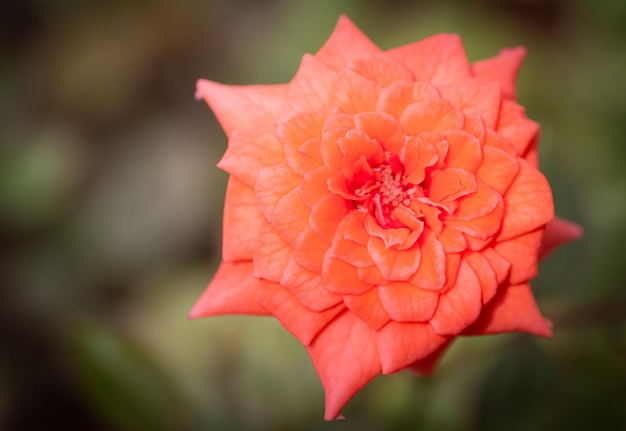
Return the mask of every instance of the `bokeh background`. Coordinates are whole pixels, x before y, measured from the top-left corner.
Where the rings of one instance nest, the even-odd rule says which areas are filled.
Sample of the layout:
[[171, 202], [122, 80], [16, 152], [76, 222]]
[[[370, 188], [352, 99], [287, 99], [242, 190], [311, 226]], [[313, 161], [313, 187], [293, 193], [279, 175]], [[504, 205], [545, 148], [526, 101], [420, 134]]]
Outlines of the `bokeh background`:
[[[626, 95], [626, 2], [621, 0], [361, 1], [214, 0], [154, 1], [2, 0], [0, 7], [0, 429], [5, 430], [365, 430], [626, 430]], [[215, 167], [227, 143], [210, 109], [193, 99], [195, 80], [201, 77], [232, 84], [277, 83], [291, 80], [304, 52], [316, 52], [330, 34], [340, 13], [347, 13], [381, 48], [392, 48], [442, 31], [461, 33], [471, 60], [492, 56], [503, 46], [527, 45], [529, 52], [520, 76], [519, 98], [530, 116], [542, 124], [541, 163], [553, 186], [558, 214], [584, 225], [585, 238], [554, 253], [544, 262], [534, 286], [542, 311], [555, 322], [555, 338], [544, 340], [517, 334], [461, 340], [453, 346], [432, 378], [418, 378], [404, 372], [374, 380], [344, 410], [347, 422], [323, 422], [323, 391], [304, 349], [271, 318], [226, 317], [189, 322], [185, 315], [212, 276], [220, 258], [221, 210], [227, 176]]]

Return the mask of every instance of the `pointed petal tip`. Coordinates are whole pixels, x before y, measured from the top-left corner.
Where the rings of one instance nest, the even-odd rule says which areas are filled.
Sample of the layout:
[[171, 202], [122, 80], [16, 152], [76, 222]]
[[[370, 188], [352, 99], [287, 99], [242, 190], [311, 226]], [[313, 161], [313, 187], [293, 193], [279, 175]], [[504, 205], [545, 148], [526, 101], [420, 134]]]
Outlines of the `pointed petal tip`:
[[187, 316], [188, 320], [195, 320], [200, 318], [205, 317], [202, 312], [201, 307], [200, 301], [198, 300], [192, 307], [190, 311], [188, 312]]
[[552, 252], [553, 250], [566, 243], [580, 239], [583, 236], [584, 230], [579, 224], [556, 217], [554, 219], [547, 223], [540, 250], [540, 258], [543, 258]]
[[344, 420], [347, 418], [340, 413], [333, 413], [333, 411], [330, 411], [328, 409], [324, 416], [324, 419], [327, 421]]
[[504, 55], [518, 59], [520, 61], [526, 56], [527, 52], [527, 48], [523, 46], [516, 46], [514, 47], [509, 47], [501, 49], [499, 54]]

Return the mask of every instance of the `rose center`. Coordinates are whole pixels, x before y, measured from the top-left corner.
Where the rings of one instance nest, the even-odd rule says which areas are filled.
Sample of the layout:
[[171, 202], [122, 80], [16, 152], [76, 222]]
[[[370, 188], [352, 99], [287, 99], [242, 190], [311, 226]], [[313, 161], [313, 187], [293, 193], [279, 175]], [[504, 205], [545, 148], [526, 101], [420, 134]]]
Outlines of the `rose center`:
[[353, 183], [356, 208], [363, 208], [375, 217], [380, 226], [387, 228], [405, 227], [404, 223], [399, 220], [394, 213], [399, 208], [409, 209], [414, 197], [423, 195], [422, 186], [406, 182], [403, 165], [396, 155], [386, 152], [384, 162], [370, 167], [369, 173], [364, 171], [357, 175]]

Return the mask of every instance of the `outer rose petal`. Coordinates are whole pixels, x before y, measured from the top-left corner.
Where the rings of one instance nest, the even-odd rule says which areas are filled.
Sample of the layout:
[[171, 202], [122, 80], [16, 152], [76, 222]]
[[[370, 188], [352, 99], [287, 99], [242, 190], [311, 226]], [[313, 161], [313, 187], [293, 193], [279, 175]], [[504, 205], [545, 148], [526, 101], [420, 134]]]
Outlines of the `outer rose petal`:
[[252, 261], [243, 262], [228, 262], [222, 263], [208, 287], [196, 302], [189, 314], [190, 319], [213, 315], [234, 314], [254, 314], [261, 315], [270, 314], [255, 301], [258, 290], [269, 284], [252, 276]]
[[398, 81], [412, 81], [412, 73], [400, 63], [391, 59], [383, 53], [380, 54], [355, 60], [348, 63], [347, 68], [370, 80], [383, 86], [387, 86]]
[[379, 94], [382, 88], [379, 84], [363, 77], [355, 72], [348, 71], [341, 74], [339, 78], [335, 83], [332, 93], [329, 100], [330, 105], [339, 107], [342, 111], [351, 114], [357, 114], [363, 112], [374, 111]]
[[545, 224], [553, 218], [554, 210], [551, 189], [546, 179], [541, 172], [534, 168], [527, 162], [520, 158], [520, 171], [504, 196], [505, 206], [505, 216], [502, 220], [502, 229], [498, 237], [499, 242], [533, 230]]
[[400, 61], [412, 71], [416, 81], [426, 81], [435, 84], [439, 84], [469, 77], [471, 73], [470, 67], [460, 37], [452, 34], [439, 34], [414, 43], [389, 50], [386, 54]]
[[483, 149], [483, 162], [476, 173], [478, 177], [488, 185], [499, 193], [504, 194], [517, 175], [519, 168], [519, 164], [518, 159], [507, 152], [498, 148], [486, 146]]
[[289, 244], [281, 238], [271, 225], [266, 223], [260, 232], [258, 237], [254, 260], [254, 276], [278, 283], [281, 280], [283, 271], [293, 254], [293, 250]]
[[231, 176], [228, 182], [224, 206], [223, 227], [222, 255], [224, 261], [248, 260], [252, 260], [254, 256], [256, 244], [256, 239], [261, 229], [264, 225], [265, 221], [256, 204], [255, 199], [254, 190], [236, 178]]
[[280, 284], [290, 290], [302, 305], [314, 311], [322, 311], [338, 304], [342, 301], [342, 296], [332, 293], [325, 289], [322, 280], [321, 275], [303, 268], [292, 257], [285, 268]]
[[[289, 85], [285, 84], [273, 85], [233, 86], [221, 84], [205, 80], [198, 80], [196, 97], [202, 97], [212, 109], [227, 135], [235, 129], [248, 128], [271, 124], [282, 106], [286, 96]], [[247, 109], [240, 109], [243, 105]]]
[[345, 312], [334, 319], [314, 340], [307, 348], [326, 393], [326, 407], [325, 420], [338, 419], [340, 410], [353, 395], [382, 371], [377, 345], [377, 333], [360, 319], [350, 312]]
[[472, 64], [472, 70], [475, 76], [488, 80], [492, 80], [498, 82], [502, 90], [503, 97], [511, 99], [515, 99], [515, 94], [516, 80], [519, 69], [526, 54], [526, 49], [523, 47], [510, 48], [502, 49], [498, 55], [492, 58], [479, 61]]
[[259, 173], [255, 187], [257, 202], [258, 207], [268, 221], [271, 221], [273, 212], [281, 198], [296, 188], [301, 178], [295, 174], [287, 165], [282, 164], [263, 169]]
[[280, 143], [275, 135], [273, 126], [262, 126], [254, 128], [234, 130], [230, 135], [227, 151], [219, 162], [217, 166], [221, 169], [236, 176], [250, 186], [254, 187], [259, 171], [266, 167], [284, 163], [285, 157], [282, 151]]
[[497, 295], [485, 309], [476, 323], [466, 330], [465, 335], [493, 334], [507, 332], [525, 332], [546, 337], [552, 337], [552, 323], [541, 316], [530, 287], [527, 283], [522, 285], [509, 286], [499, 291]]
[[277, 122], [279, 123], [287, 119], [295, 113], [319, 110], [327, 107], [328, 98], [332, 91], [332, 87], [337, 75], [337, 73], [311, 55], [304, 55], [297, 73], [289, 85], [285, 104], [282, 107], [280, 114], [277, 118], [272, 118], [270, 124]]
[[380, 49], [352, 23], [350, 19], [345, 16], [341, 16], [333, 32], [328, 40], [321, 49], [317, 52], [316, 57], [328, 65], [338, 70], [342, 69], [348, 61], [366, 57], [379, 53]]
[[526, 117], [524, 108], [510, 100], [503, 100], [498, 123], [496, 131], [503, 137], [507, 139], [508, 141], [520, 156], [524, 156], [528, 150], [538, 139], [539, 128], [538, 124], [530, 120]]
[[537, 271], [538, 255], [543, 235], [543, 229], [538, 229], [510, 240], [497, 243], [494, 246], [494, 250], [502, 257], [511, 263], [509, 282], [513, 284], [517, 284], [525, 282], [537, 275]]
[[415, 372], [422, 375], [429, 375], [433, 373], [437, 364], [441, 357], [444, 352], [452, 342], [454, 339], [453, 337], [446, 342], [434, 351], [423, 358], [418, 360], [410, 366], [410, 369]]
[[575, 223], [555, 217], [554, 219], [547, 224], [544, 236], [543, 237], [539, 254], [540, 258], [544, 257], [557, 247], [567, 242], [581, 238], [583, 232], [582, 227]]
[[346, 307], [342, 303], [323, 311], [314, 311], [302, 306], [298, 300], [285, 288], [275, 283], [267, 283], [263, 288], [257, 291], [257, 302], [265, 308], [273, 315], [278, 318], [282, 325], [294, 335], [299, 341], [305, 345], [309, 345], [316, 335]]
[[417, 361], [426, 357], [445, 344], [450, 338], [436, 334], [428, 323], [401, 323], [392, 321], [384, 327], [378, 332], [378, 347], [383, 374], [389, 374], [398, 371], [409, 366]]
[[455, 81], [438, 87], [442, 97], [466, 115], [480, 115], [488, 128], [495, 129], [499, 114], [501, 97], [499, 85], [496, 83], [473, 78], [463, 80]]
[[300, 233], [308, 224], [309, 211], [301, 198], [299, 190], [294, 189], [279, 200], [271, 217], [271, 223], [279, 235], [289, 243], [293, 247]]

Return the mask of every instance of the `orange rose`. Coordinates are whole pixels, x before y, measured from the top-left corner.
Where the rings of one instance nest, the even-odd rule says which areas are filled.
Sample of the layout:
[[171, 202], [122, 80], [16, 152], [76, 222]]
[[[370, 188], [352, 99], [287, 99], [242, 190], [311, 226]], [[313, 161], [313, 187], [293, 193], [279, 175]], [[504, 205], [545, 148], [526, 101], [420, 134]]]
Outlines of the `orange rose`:
[[315, 55], [305, 55], [294, 79], [286, 85], [230, 86], [199, 80], [197, 93], [211, 106], [229, 138], [228, 149], [218, 166], [230, 174], [224, 210], [223, 261], [212, 282], [191, 311], [190, 317], [235, 313], [273, 315], [306, 347], [326, 391], [326, 420], [339, 417], [341, 408], [356, 392], [379, 373], [388, 374], [409, 367], [424, 374], [430, 372], [439, 356], [456, 336], [520, 331], [550, 337], [551, 323], [540, 315], [528, 282], [537, 274], [538, 257], [545, 251], [580, 235], [579, 226], [554, 218], [550, 185], [537, 168], [538, 125], [526, 117], [523, 108], [515, 102], [515, 78], [525, 52], [523, 48], [506, 49], [494, 58], [469, 64], [459, 36], [442, 34], [383, 53], [346, 18], [342, 17], [327, 44]]

